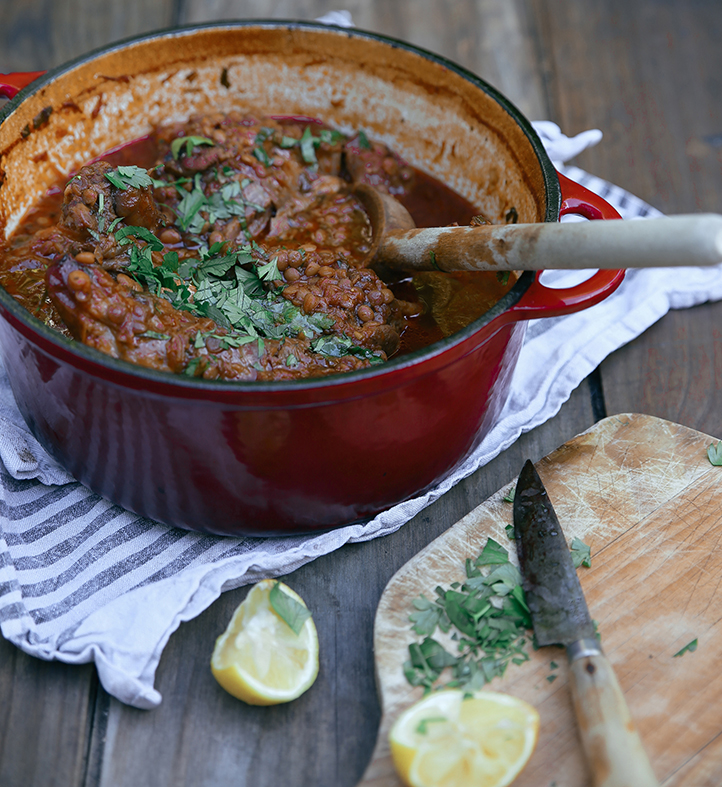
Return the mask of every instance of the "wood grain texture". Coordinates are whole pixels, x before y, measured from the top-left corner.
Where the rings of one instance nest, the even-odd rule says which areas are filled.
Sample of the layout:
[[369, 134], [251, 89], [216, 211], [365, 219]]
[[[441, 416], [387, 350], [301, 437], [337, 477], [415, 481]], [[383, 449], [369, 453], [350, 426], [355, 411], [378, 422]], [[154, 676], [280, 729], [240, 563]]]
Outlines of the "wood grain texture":
[[[722, 569], [722, 473], [706, 459], [709, 436], [650, 416], [622, 415], [610, 417], [558, 449], [536, 465], [568, 539], [579, 537], [592, 547], [592, 568], [578, 572], [592, 616], [598, 623], [605, 653], [612, 664], [656, 774], [664, 785], [696, 787], [697, 773], [719, 769], [713, 755], [722, 721], [722, 682], [717, 666], [722, 648], [722, 597], [717, 593]], [[512, 485], [503, 488], [415, 556], [390, 580], [378, 605], [374, 638], [378, 685], [383, 712], [377, 746], [361, 786], [398, 787], [388, 749], [388, 730], [400, 712], [422, 696], [422, 690], [408, 685], [402, 671], [410, 643], [418, 640], [407, 622], [413, 600], [423, 593], [432, 598], [436, 586], [464, 580], [464, 559], [477, 556], [490, 536], [502, 543], [508, 543], [504, 527], [511, 522], [511, 506], [502, 500]], [[555, 783], [560, 787], [587, 787], [591, 783], [577, 733], [564, 651], [555, 647], [530, 652], [530, 661], [494, 680], [489, 688], [514, 694], [537, 706], [542, 722], [537, 749], [514, 787], [530, 787]], [[698, 639], [698, 649], [679, 658], [674, 655], [693, 639]], [[551, 660], [559, 664], [557, 681], [549, 682]], [[699, 755], [709, 746], [709, 756]]]
[[56, 66], [98, 47], [131, 36], [170, 26], [177, 23], [174, 0], [136, 0], [132, 2], [99, 4], [84, 0], [64, 0], [58, 3], [51, 0], [23, 0], [23, 2], [0, 2], [0, 71], [34, 71]]
[[666, 213], [705, 210], [719, 212], [722, 205], [722, 136], [722, 51], [712, 43], [722, 36], [722, 10], [717, 0], [662, 0], [650, 4], [615, 0], [595, 4], [570, 0], [534, 0], [537, 22], [544, 40], [546, 83], [554, 118], [570, 134], [595, 126], [604, 130], [604, 140], [578, 157], [577, 165], [631, 191]]
[[93, 720], [93, 706], [98, 683], [92, 665], [77, 667], [45, 662], [25, 654], [0, 637], [0, 784], [6, 787], [61, 787], [83, 783], [85, 778], [88, 741]]

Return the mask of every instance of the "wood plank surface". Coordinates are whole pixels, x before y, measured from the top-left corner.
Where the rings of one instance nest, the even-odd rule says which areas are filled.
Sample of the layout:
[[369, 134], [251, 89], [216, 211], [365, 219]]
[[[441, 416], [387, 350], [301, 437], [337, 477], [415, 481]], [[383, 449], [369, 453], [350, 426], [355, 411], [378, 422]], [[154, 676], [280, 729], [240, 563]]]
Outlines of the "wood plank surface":
[[[537, 460], [588, 427], [604, 412], [651, 412], [712, 434], [722, 433], [717, 397], [716, 338], [709, 327], [720, 316], [716, 305], [670, 314], [643, 336], [610, 358], [590, 383], [584, 383], [551, 421], [530, 433], [391, 536], [365, 544], [351, 545], [303, 568], [286, 578], [315, 612], [322, 649], [321, 674], [311, 693], [285, 708], [250, 709], [224, 694], [213, 682], [207, 665], [213, 643], [246, 591], [227, 592], [200, 617], [180, 627], [165, 649], [155, 683], [165, 700], [154, 712], [137, 711], [114, 701], [98, 686], [93, 668], [40, 662], [0, 642], [0, 707], [11, 710], [0, 722], [0, 783], [3, 787], [190, 786], [214, 785], [349, 787], [359, 781], [373, 750], [380, 714], [373, 676], [372, 630], [376, 606], [387, 581], [411, 557], [514, 477], [527, 457]], [[720, 101], [720, 5], [718, 0], [609, 0], [350, 0], [346, 3], [321, 0], [130, 0], [124, 2], [0, 0], [0, 72], [47, 68], [108, 42], [155, 28], [227, 18], [262, 17], [311, 19], [340, 7], [350, 10], [358, 26], [407, 40], [446, 56], [478, 73], [506, 94], [530, 119], [547, 118], [558, 122], [568, 134], [592, 127], [604, 129], [604, 142], [579, 158], [578, 165], [621, 185], [665, 211], [720, 210], [722, 195]]]
[[[648, 415], [610, 416], [543, 459], [537, 466], [567, 539], [580, 538], [592, 548], [592, 567], [578, 572], [592, 617], [597, 621], [605, 652], [614, 668], [660, 784], [678, 787], [714, 787], [722, 777], [722, 765], [714, 749], [722, 722], [722, 683], [717, 666], [722, 650], [722, 595], [718, 594], [722, 555], [717, 548], [722, 535], [722, 475], [706, 458], [711, 437]], [[504, 529], [512, 522], [512, 506], [502, 500], [514, 485], [504, 487], [421, 551], [392, 578], [381, 597], [375, 622], [374, 647], [383, 714], [377, 747], [360, 787], [401, 787], [390, 757], [387, 732], [400, 713], [423, 696], [423, 689], [410, 687], [401, 670], [410, 644], [421, 640], [410, 628], [408, 617], [418, 596], [435, 597], [435, 588], [465, 581], [464, 561], [480, 554], [489, 537], [507, 546], [512, 562], [518, 562]], [[528, 650], [530, 660], [519, 666], [510, 665], [503, 678], [495, 678], [488, 688], [523, 698], [537, 707], [541, 718], [538, 744], [528, 766], [513, 784], [524, 787], [555, 783], [560, 787], [590, 787], [591, 781], [577, 734], [564, 653], [557, 647]], [[683, 658], [674, 656], [695, 638], [699, 649]]]

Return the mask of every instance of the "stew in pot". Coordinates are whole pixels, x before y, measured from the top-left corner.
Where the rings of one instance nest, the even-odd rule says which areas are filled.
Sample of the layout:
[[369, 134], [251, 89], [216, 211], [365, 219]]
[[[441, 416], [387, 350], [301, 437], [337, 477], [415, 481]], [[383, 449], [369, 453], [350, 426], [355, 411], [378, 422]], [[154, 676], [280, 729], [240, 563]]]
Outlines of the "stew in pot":
[[31, 210], [12, 237], [0, 249], [0, 283], [34, 315], [66, 335], [117, 358], [156, 369], [210, 379], [277, 380], [319, 376], [368, 367], [430, 343], [459, 329], [488, 310], [514, 283], [494, 273], [427, 274], [386, 282], [363, 263], [372, 240], [369, 220], [351, 188], [363, 181], [396, 196], [421, 226], [480, 221], [473, 206], [439, 182], [413, 168], [382, 143], [369, 141], [363, 132], [348, 136], [308, 118], [257, 118], [231, 113], [193, 117], [186, 123], [159, 127], [152, 135], [88, 164]]

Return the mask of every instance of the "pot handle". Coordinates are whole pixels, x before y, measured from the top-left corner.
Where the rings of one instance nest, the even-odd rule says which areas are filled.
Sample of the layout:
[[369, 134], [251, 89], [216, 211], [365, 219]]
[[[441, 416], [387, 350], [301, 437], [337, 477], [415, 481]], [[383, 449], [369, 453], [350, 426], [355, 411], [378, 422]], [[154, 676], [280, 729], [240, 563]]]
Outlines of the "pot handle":
[[23, 88], [40, 76], [46, 72], [42, 71], [32, 71], [30, 72], [18, 72], [7, 74], [0, 74], [0, 96], [8, 98], [12, 98]]
[[[541, 271], [536, 274], [535, 280], [516, 305], [507, 310], [506, 314], [512, 321], [564, 315], [592, 306], [601, 301], [617, 289], [624, 278], [625, 270], [599, 270], [584, 282], [569, 288], [556, 289], [544, 286], [540, 281]], [[605, 200], [583, 186], [557, 172], [562, 192], [562, 203], [559, 215], [578, 214], [590, 220], [603, 220], [622, 219], [621, 215]]]

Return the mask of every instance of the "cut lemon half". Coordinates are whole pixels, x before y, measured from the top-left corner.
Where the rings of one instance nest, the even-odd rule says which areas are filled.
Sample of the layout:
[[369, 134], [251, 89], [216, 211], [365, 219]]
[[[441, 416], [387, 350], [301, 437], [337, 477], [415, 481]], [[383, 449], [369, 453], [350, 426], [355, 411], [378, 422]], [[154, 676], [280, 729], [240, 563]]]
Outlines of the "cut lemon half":
[[464, 699], [464, 691], [457, 689], [445, 689], [429, 695], [402, 713], [390, 730], [390, 747], [394, 763], [401, 780], [409, 787], [505, 787], [511, 784], [527, 763], [535, 747], [538, 735], [539, 715], [534, 707], [515, 697], [497, 692], [479, 691]]
[[211, 661], [211, 670], [218, 683], [233, 696], [253, 705], [272, 705], [290, 701], [298, 697], [310, 687], [317, 677], [319, 665], [317, 632], [310, 614], [303, 623], [298, 633], [275, 611], [270, 596], [274, 586], [291, 601], [306, 607], [301, 597], [284, 584], [271, 580], [263, 580], [254, 586], [236, 610], [225, 632], [217, 639]]

